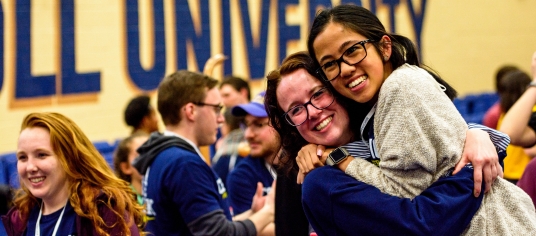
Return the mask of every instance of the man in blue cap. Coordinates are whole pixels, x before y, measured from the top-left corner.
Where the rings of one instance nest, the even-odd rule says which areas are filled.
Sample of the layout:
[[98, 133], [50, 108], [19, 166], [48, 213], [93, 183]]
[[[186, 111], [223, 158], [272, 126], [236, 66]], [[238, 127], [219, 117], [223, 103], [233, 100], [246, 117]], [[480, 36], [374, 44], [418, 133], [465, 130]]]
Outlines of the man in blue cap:
[[265, 196], [269, 192], [276, 175], [273, 165], [277, 163], [277, 155], [280, 149], [280, 139], [278, 134], [270, 124], [268, 116], [264, 106], [264, 92], [260, 92], [250, 103], [234, 106], [231, 113], [235, 116], [244, 117], [245, 133], [245, 137], [250, 148], [250, 154], [235, 167], [229, 174], [226, 184], [229, 196], [229, 202], [234, 214], [239, 214], [250, 209], [257, 185], [260, 181], [264, 187], [263, 191]]

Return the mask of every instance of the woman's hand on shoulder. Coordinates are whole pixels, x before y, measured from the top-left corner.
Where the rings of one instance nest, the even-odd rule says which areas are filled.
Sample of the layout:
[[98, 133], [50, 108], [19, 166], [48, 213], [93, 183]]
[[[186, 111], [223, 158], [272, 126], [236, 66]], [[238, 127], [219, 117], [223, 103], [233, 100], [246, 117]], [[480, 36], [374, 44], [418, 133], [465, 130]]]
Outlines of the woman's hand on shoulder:
[[499, 161], [497, 152], [494, 145], [491, 141], [488, 133], [479, 129], [471, 129], [467, 131], [467, 136], [461, 160], [457, 164], [453, 173], [454, 174], [458, 173], [466, 164], [470, 163], [473, 165], [474, 173], [474, 193], [475, 197], [479, 196], [481, 192], [482, 181], [484, 180], [486, 184], [485, 189], [485, 194], [491, 190], [491, 186], [497, 177], [503, 177], [503, 171]]

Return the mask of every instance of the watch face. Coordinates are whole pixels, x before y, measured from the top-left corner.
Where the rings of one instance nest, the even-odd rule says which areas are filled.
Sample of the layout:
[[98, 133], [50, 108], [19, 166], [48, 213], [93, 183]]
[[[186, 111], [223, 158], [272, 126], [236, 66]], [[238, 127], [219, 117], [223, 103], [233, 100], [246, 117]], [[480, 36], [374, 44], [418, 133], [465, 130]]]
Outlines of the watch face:
[[347, 155], [347, 154], [343, 152], [340, 148], [338, 148], [334, 150], [329, 154], [332, 156], [334, 162], [337, 163], [338, 163], [338, 161], [346, 157]]

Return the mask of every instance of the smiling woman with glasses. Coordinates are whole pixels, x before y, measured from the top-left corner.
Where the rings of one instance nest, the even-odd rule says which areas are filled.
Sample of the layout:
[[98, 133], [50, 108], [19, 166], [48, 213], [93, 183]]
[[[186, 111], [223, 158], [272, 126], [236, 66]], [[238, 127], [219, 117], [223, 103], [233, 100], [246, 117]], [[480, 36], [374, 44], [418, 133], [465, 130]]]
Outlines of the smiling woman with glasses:
[[355, 65], [361, 62], [367, 56], [367, 52], [365, 44], [370, 42], [374, 42], [373, 40], [367, 39], [366, 40], [360, 41], [356, 43], [344, 51], [340, 58], [336, 60], [329, 61], [324, 64], [316, 71], [319, 76], [323, 79], [327, 81], [331, 81], [335, 79], [340, 75], [341, 69], [341, 61], [349, 65]]
[[308, 102], [293, 107], [283, 114], [283, 115], [288, 123], [293, 126], [298, 126], [302, 124], [309, 118], [309, 114], [307, 106], [310, 105], [319, 110], [321, 110], [331, 105], [334, 101], [334, 97], [331, 91], [327, 88], [323, 87], [312, 95]]
[[[463, 173], [445, 180], [425, 191], [422, 197], [418, 196], [413, 199], [393, 198], [370, 185], [368, 181], [358, 181], [338, 169], [331, 167], [323, 167], [308, 174], [305, 183], [297, 188], [297, 192], [287, 191], [295, 186], [287, 182], [279, 182], [289, 178], [286, 176], [278, 177], [276, 199], [288, 199], [285, 205], [301, 206], [302, 199], [312, 223], [318, 235], [334, 235], [338, 229], [348, 235], [352, 235], [356, 232], [374, 232], [386, 235], [395, 234], [422, 235], [421, 226], [440, 233], [443, 225], [448, 225], [445, 232], [452, 232], [450, 226], [455, 227], [469, 221], [479, 205], [480, 200], [471, 195], [473, 184], [471, 177], [472, 169], [466, 167]], [[302, 163], [297, 162], [296, 157], [302, 155], [317, 156], [315, 143], [331, 147], [344, 146], [353, 156], [372, 161], [378, 161], [371, 156], [371, 149], [359, 139], [359, 122], [367, 108], [362, 104], [348, 101], [343, 97], [331, 93], [328, 84], [315, 76], [313, 63], [306, 53], [301, 52], [292, 55], [284, 60], [280, 69], [272, 72], [268, 75], [265, 102], [273, 126], [280, 135], [284, 154], [280, 162], [285, 170], [292, 176], [296, 176], [297, 166], [301, 169]], [[289, 235], [303, 234], [295, 231], [308, 230], [307, 225], [297, 227], [301, 222], [300, 213], [304, 211], [295, 206], [292, 210], [279, 209], [276, 204], [276, 225], [282, 221], [294, 225], [293, 229], [277, 227]], [[309, 153], [299, 148], [314, 147], [314, 153]], [[388, 219], [392, 216], [404, 214], [404, 219]], [[408, 229], [404, 227], [408, 222], [419, 227]], [[329, 226], [315, 220], [327, 216], [322, 222], [329, 222]], [[329, 204], [311, 205], [311, 201], [316, 202], [321, 201]], [[379, 227], [387, 221], [391, 222], [388, 228]], [[379, 205], [390, 211], [380, 211], [376, 210]], [[373, 166], [365, 170], [372, 172], [379, 167]], [[346, 221], [357, 223], [349, 227], [347, 223], [338, 224]], [[452, 217], [451, 221], [444, 221], [445, 217]], [[277, 213], [282, 211], [290, 215], [283, 215]], [[422, 222], [422, 218], [434, 220]], [[302, 188], [305, 193], [300, 197]], [[281, 189], [286, 192], [279, 195]], [[437, 200], [429, 201], [429, 197]], [[442, 209], [435, 213], [434, 209]], [[372, 212], [374, 218], [369, 217]], [[308, 107], [310, 103], [314, 108]], [[292, 180], [295, 185], [295, 177]]]
[[[325, 151], [312, 146], [300, 150], [298, 164], [302, 173], [309, 173], [303, 183], [303, 204], [318, 235], [351, 234], [355, 233], [388, 235], [393, 234], [423, 235], [438, 234], [458, 235], [463, 234], [471, 235], [487, 232], [496, 235], [503, 235], [512, 232], [522, 235], [536, 233], [536, 213], [529, 197], [517, 188], [498, 176], [502, 175], [502, 169], [497, 159], [505, 156], [504, 151], [509, 141], [508, 136], [500, 135], [495, 148], [490, 141], [491, 130], [488, 135], [481, 130], [472, 131], [451, 101], [457, 93], [440, 76], [429, 70], [420, 62], [417, 49], [408, 37], [387, 32], [381, 21], [370, 11], [362, 7], [348, 4], [322, 10], [315, 16], [308, 39], [308, 49], [316, 64], [321, 66], [321, 76], [341, 95], [367, 106], [365, 118], [358, 133], [374, 159], [371, 163], [357, 155], [349, 155], [344, 144]], [[470, 174], [458, 180], [455, 185], [462, 184], [466, 190], [474, 190], [465, 193], [453, 188], [445, 192], [450, 197], [443, 199], [442, 213], [447, 212], [445, 207], [458, 201], [454, 199], [473, 192], [474, 197], [482, 196], [481, 180], [486, 179], [486, 191], [493, 190], [480, 200], [466, 203], [474, 209], [459, 217], [448, 214], [436, 218], [444, 220], [433, 224], [424, 224], [425, 232], [406, 232], [402, 230], [392, 234], [381, 227], [386, 221], [377, 221], [366, 218], [348, 217], [353, 212], [361, 211], [359, 203], [353, 210], [348, 210], [351, 196], [348, 183], [343, 183], [343, 177], [327, 168], [310, 171], [323, 163], [336, 167], [357, 180], [377, 187], [380, 191], [397, 197], [414, 199], [435, 183], [445, 181], [444, 176], [457, 178], [462, 173]], [[404, 221], [413, 226], [424, 225], [419, 221], [413, 222], [404, 217], [394, 221]], [[360, 227], [378, 224], [374, 232]], [[474, 184], [472, 180], [473, 169], [464, 165], [474, 161]], [[320, 156], [321, 163], [306, 160], [311, 157]], [[333, 126], [318, 122], [315, 129]], [[330, 177], [339, 180], [326, 185], [325, 180]], [[379, 207], [378, 212], [392, 209], [385, 205]], [[325, 197], [319, 205], [319, 194]], [[330, 121], [325, 116], [317, 115], [325, 121]], [[492, 221], [488, 220], [491, 215], [496, 215]], [[483, 149], [487, 152], [473, 151]], [[433, 211], [436, 207], [428, 207]]]

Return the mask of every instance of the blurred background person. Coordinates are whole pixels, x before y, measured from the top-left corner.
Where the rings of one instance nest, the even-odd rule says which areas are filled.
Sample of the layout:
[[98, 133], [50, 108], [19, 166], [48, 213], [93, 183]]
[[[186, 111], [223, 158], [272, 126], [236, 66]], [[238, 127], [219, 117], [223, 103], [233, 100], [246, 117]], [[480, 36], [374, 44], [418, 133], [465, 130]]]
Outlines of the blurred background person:
[[223, 115], [225, 120], [220, 129], [222, 136], [216, 143], [216, 153], [212, 160], [212, 167], [225, 184], [226, 182], [228, 173], [233, 170], [235, 166], [249, 154], [249, 145], [248, 147], [244, 135], [244, 131], [241, 127], [243, 121], [243, 117], [232, 116], [231, 109], [226, 109]]
[[118, 144], [117, 148], [114, 153], [114, 170], [116, 175], [120, 178], [130, 183], [131, 188], [135, 192], [137, 201], [141, 205], [143, 205], [142, 190], [141, 183], [142, 177], [136, 169], [132, 165], [135, 158], [139, 156], [137, 149], [147, 140], [149, 136], [143, 132], [137, 132], [128, 137], [124, 139]]
[[138, 132], [142, 132], [148, 134], [158, 130], [158, 118], [155, 109], [151, 106], [150, 101], [150, 97], [147, 95], [141, 95], [131, 99], [126, 108], [124, 112], [124, 119], [126, 124], [132, 128], [131, 134]]
[[[498, 87], [501, 88], [499, 92], [500, 99], [499, 101], [501, 113], [497, 125], [500, 129], [505, 114], [523, 94], [527, 87], [531, 81], [530, 76], [521, 70], [516, 69], [506, 73], [500, 78]], [[521, 177], [525, 168], [532, 158], [525, 153], [524, 147], [512, 144], [511, 144], [506, 148], [507, 157], [504, 161], [504, 179], [516, 184]]]
[[[11, 207], [12, 205], [12, 191], [10, 185], [0, 184], [0, 216], [5, 215]], [[3, 224], [0, 224], [0, 235], [8, 235], [5, 231], [4, 226]]]
[[[493, 106], [488, 109], [484, 115], [483, 120], [483, 125], [487, 126], [494, 129], [497, 129], [497, 125], [500, 117], [503, 112], [502, 112], [500, 104], [500, 97], [499, 100]], [[500, 67], [496, 73], [495, 76], [495, 88], [496, 92], [500, 95], [502, 90], [503, 90], [500, 84], [500, 81], [503, 76], [508, 72], [518, 70], [518, 68], [514, 66], [510, 65], [505, 65], [501, 67]]]
[[235, 106], [232, 110], [233, 115], [239, 117], [244, 117], [245, 123], [245, 137], [250, 148], [250, 154], [242, 161], [229, 173], [226, 184], [228, 190], [230, 206], [235, 214], [240, 214], [250, 209], [252, 204], [252, 199], [255, 194], [258, 182], [263, 183], [263, 195], [266, 195], [271, 189], [271, 183], [276, 179], [276, 174], [274, 166], [277, 162], [278, 158], [276, 157], [280, 148], [280, 141], [278, 133], [270, 125], [268, 116], [264, 107], [264, 92], [261, 92], [252, 102]]
[[[231, 116], [233, 115], [229, 113], [224, 113], [226, 122], [223, 125], [229, 124], [230, 130], [235, 130], [232, 137], [228, 140], [224, 142], [225, 136], [230, 132], [220, 129], [218, 131], [217, 138], [217, 142], [210, 146], [211, 163], [219, 166], [216, 167], [218, 174], [222, 174], [221, 178], [226, 178], [227, 173], [232, 170], [240, 159], [235, 158], [229, 159], [225, 158], [222, 163], [217, 163], [223, 154], [221, 151], [218, 155], [218, 148], [222, 147], [225, 149], [223, 153], [233, 153], [237, 147], [235, 144], [242, 142], [242, 146], [246, 144], [243, 137], [244, 134], [242, 130], [233, 129], [236, 122], [242, 122]], [[224, 78], [219, 85], [219, 91], [221, 95], [225, 111], [230, 110], [235, 106], [241, 104], [245, 104], [249, 102], [251, 98], [250, 91], [250, 87], [248, 82], [240, 77], [229, 75]], [[226, 165], [228, 166], [228, 171], [223, 168]], [[242, 157], [244, 157], [248, 154], [243, 154]], [[229, 147], [225, 146], [229, 145]]]
[[226, 76], [222, 81], [219, 86], [219, 90], [221, 95], [224, 106], [228, 109], [230, 109], [235, 106], [241, 104], [245, 104], [249, 102], [251, 98], [250, 92], [250, 88], [249, 83], [245, 80], [236, 76]]
[[5, 215], [8, 211], [11, 206], [12, 200], [12, 190], [10, 186], [9, 185], [1, 184], [0, 185], [0, 215]]
[[[536, 146], [536, 113], [534, 110], [536, 103], [536, 53], [534, 51], [531, 62], [531, 66], [532, 80], [521, 97], [516, 101], [504, 116], [501, 126], [499, 130], [509, 135], [511, 139], [511, 144], [528, 148]], [[536, 166], [535, 161], [534, 159], [526, 166], [522, 176], [518, 182], [517, 185], [525, 191], [532, 199], [536, 206], [536, 183], [535, 179], [536, 175]]]

